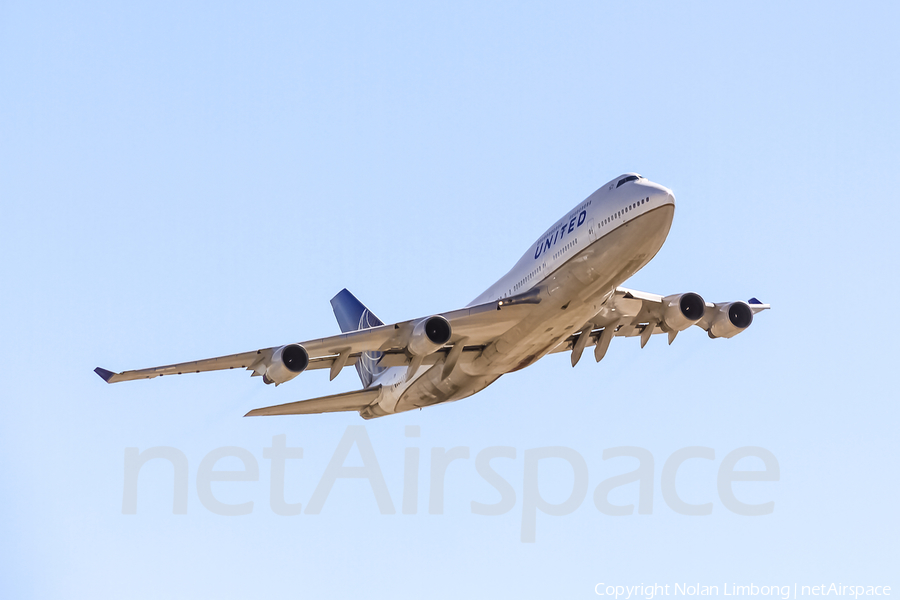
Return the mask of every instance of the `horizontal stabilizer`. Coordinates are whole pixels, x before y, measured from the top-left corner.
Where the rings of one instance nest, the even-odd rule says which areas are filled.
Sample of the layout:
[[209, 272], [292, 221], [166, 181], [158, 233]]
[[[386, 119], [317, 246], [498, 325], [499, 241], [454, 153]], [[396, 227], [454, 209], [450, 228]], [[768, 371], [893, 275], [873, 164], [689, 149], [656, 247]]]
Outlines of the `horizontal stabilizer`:
[[358, 411], [375, 402], [381, 395], [381, 385], [361, 390], [279, 405], [251, 410], [244, 416], [260, 416], [306, 414], [315, 414], [331, 412]]

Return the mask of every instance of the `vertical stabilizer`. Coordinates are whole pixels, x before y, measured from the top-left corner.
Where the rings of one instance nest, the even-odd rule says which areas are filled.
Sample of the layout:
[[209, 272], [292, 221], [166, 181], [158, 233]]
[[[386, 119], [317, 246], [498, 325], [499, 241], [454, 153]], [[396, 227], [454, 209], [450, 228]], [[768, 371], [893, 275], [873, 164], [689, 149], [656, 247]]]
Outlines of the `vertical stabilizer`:
[[[335, 316], [342, 332], [347, 332], [370, 328], [382, 325], [384, 323], [366, 307], [351, 293], [345, 288], [332, 298], [331, 302]], [[369, 387], [377, 376], [384, 372], [385, 368], [376, 365], [381, 358], [383, 353], [379, 352], [364, 352], [355, 365], [359, 376], [364, 388]]]

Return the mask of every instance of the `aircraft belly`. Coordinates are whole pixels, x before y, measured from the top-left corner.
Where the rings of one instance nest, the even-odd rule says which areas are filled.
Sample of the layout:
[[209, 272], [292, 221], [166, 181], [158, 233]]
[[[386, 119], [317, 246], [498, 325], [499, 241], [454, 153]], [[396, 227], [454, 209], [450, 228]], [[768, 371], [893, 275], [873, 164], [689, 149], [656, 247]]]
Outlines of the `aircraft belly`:
[[623, 283], [654, 257], [666, 239], [672, 221], [674, 206], [667, 205], [648, 212], [610, 232], [573, 257], [537, 285], [546, 287], [549, 294], [528, 316], [486, 347], [481, 356], [463, 367], [472, 376], [491, 374], [499, 376], [525, 367], [540, 359], [570, 335], [576, 332], [597, 313], [610, 292]]
[[670, 204], [648, 212], [626, 223], [592, 243], [538, 284], [548, 292], [527, 316], [488, 345], [479, 357], [456, 368], [445, 378], [443, 374], [443, 360], [436, 363], [404, 389], [394, 405], [393, 399], [373, 416], [407, 411], [467, 397], [487, 387], [502, 375], [525, 367], [537, 361], [582, 327], [596, 314], [611, 292], [651, 260], [660, 249], [668, 233], [674, 211]]
[[471, 376], [456, 368], [447, 378], [442, 379], [443, 371], [443, 362], [432, 367], [404, 391], [394, 408], [394, 412], [401, 412], [445, 402], [458, 400], [469, 396], [483, 389], [498, 379], [500, 375], [480, 376]]

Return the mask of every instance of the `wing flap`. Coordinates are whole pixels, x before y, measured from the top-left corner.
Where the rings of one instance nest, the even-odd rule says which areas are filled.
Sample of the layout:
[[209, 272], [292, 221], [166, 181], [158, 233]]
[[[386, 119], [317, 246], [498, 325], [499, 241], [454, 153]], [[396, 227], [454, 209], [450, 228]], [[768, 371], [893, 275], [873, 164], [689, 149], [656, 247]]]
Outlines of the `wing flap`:
[[377, 401], [381, 394], [381, 385], [372, 388], [289, 403], [251, 410], [244, 416], [262, 416], [308, 414], [316, 414], [332, 412], [358, 411]]

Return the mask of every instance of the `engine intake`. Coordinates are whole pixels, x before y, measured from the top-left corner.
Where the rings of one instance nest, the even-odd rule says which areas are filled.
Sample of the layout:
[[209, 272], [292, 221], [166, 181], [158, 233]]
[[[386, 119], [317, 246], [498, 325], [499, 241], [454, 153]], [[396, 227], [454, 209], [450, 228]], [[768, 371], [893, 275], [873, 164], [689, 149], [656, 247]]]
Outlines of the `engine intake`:
[[709, 331], [709, 336], [712, 338], [722, 337], [723, 338], [730, 338], [746, 329], [752, 323], [753, 317], [753, 313], [749, 305], [744, 302], [736, 302], [721, 306], [712, 321]]
[[415, 325], [408, 344], [408, 351], [414, 356], [424, 356], [433, 353], [449, 342], [452, 332], [449, 321], [441, 316], [432, 316], [420, 320]]
[[305, 348], [298, 344], [290, 344], [279, 348], [274, 353], [268, 367], [263, 375], [263, 379], [266, 384], [274, 384], [278, 385], [294, 378], [306, 369], [309, 364], [309, 355]]
[[695, 293], [690, 292], [666, 297], [663, 300], [665, 306], [664, 319], [665, 324], [670, 330], [678, 332], [686, 329], [697, 322], [704, 316], [706, 305], [702, 297]]

